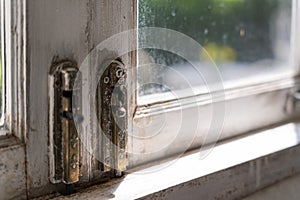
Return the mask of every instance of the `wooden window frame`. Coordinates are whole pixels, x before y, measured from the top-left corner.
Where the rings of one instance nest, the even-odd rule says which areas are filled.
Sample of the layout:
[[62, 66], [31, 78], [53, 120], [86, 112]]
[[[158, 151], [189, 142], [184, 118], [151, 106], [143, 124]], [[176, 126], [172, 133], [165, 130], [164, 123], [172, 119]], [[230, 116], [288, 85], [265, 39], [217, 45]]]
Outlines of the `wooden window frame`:
[[[12, 67], [6, 69], [6, 77], [5, 122], [7, 126], [7, 136], [0, 140], [0, 163], [5, 165], [9, 169], [17, 167], [13, 170], [3, 170], [0, 166], [0, 173], [5, 173], [0, 180], [0, 187], [7, 197], [31, 198], [55, 192], [58, 188], [49, 181], [49, 148], [48, 144], [49, 136], [48, 106], [49, 100], [48, 95], [48, 82], [49, 70], [53, 61], [68, 59], [76, 60], [80, 64], [94, 47], [105, 39], [120, 32], [136, 28], [137, 18], [137, 0], [96, 1], [90, 0], [71, 3], [67, 0], [40, 1], [26, 0], [5, 1], [5, 52], [6, 56], [5, 65]], [[234, 127], [235, 122], [231, 121], [224, 125], [223, 132], [220, 139], [230, 138], [239, 134], [290, 121], [299, 117], [299, 112], [291, 113], [285, 110], [290, 94], [300, 87], [298, 75], [293, 77], [280, 79], [267, 83], [226, 91], [227, 109], [234, 108], [229, 114], [231, 118], [238, 118], [243, 126], [238, 128]], [[162, 107], [169, 108], [176, 106], [175, 102], [156, 102], [150, 105], [137, 105], [136, 93], [134, 93], [130, 102], [129, 115], [129, 131], [134, 132], [135, 122], [146, 117], [156, 117], [161, 114], [157, 108]], [[98, 180], [98, 161], [88, 152], [83, 152], [82, 159], [82, 176], [78, 187], [85, 187]], [[158, 153], [147, 156], [142, 154], [129, 157], [129, 169], [142, 164], [167, 157], [182, 150], [173, 145], [167, 154]], [[134, 91], [136, 87], [136, 51], [124, 56], [125, 63], [135, 68], [129, 76], [128, 89]], [[193, 109], [197, 107], [205, 110], [207, 105], [206, 101], [208, 97], [204, 95], [197, 97], [197, 102], [191, 102], [187, 97], [186, 104], [180, 109]], [[96, 138], [97, 133], [90, 130], [86, 136], [86, 145], [93, 151], [97, 152], [100, 143], [91, 139]], [[150, 141], [138, 145], [150, 148], [155, 148], [166, 141], [156, 141], [152, 146]], [[204, 139], [198, 136], [190, 148], [195, 148], [203, 144]], [[247, 109], [241, 118], [238, 114], [239, 109], [234, 105], [247, 105]], [[297, 3], [294, 13], [299, 19], [299, 1], [293, 1]], [[299, 36], [294, 36], [294, 44], [300, 44]], [[128, 138], [131, 142], [129, 148], [135, 148], [133, 139]], [[183, 131], [188, 133], [191, 127], [187, 127]], [[7, 178], [12, 176], [17, 178], [11, 181]], [[298, 23], [293, 22], [298, 31]], [[262, 115], [256, 114], [265, 109]], [[12, 156], [16, 156], [14, 160], [8, 159]], [[171, 109], [167, 112], [177, 112]], [[298, 56], [295, 62], [299, 63]], [[267, 102], [269, 107], [265, 108]]]

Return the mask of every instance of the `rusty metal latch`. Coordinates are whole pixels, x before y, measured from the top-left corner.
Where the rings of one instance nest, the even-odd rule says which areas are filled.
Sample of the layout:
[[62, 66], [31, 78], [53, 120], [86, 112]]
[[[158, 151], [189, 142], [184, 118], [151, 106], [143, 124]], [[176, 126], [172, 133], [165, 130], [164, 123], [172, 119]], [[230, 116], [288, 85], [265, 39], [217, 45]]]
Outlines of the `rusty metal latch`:
[[[49, 108], [49, 121], [50, 179], [52, 183], [64, 183], [68, 185], [78, 182], [81, 174], [80, 167], [80, 140], [78, 132], [81, 122], [83, 119], [81, 112], [81, 103], [77, 101], [82, 98], [73, 98], [74, 95], [81, 97], [82, 93], [81, 88], [77, 87], [78, 79], [81, 84], [81, 78], [76, 63], [68, 61], [53, 65], [50, 72], [49, 91], [49, 97], [50, 101]], [[100, 124], [101, 130], [99, 130], [100, 139], [99, 146], [100, 152], [99, 168], [100, 174], [99, 179], [106, 177], [120, 177], [126, 169], [128, 164], [127, 151], [128, 124], [127, 82], [127, 73], [124, 64], [119, 60], [114, 60], [100, 76], [100, 80], [97, 86], [97, 116]], [[75, 85], [75, 79], [77, 84]]]
[[127, 168], [127, 153], [126, 155], [127, 148], [127, 113], [127, 96], [126, 77], [127, 79], [126, 69], [123, 63], [119, 60], [113, 60], [104, 72], [101, 77], [98, 86], [98, 96], [100, 105], [100, 112], [97, 113], [101, 122], [101, 127], [103, 134], [101, 142], [101, 153], [102, 161], [100, 164], [100, 170], [111, 174], [111, 176], [117, 177], [121, 176], [123, 171]]
[[51, 67], [50, 96], [50, 127], [50, 151], [52, 152], [51, 167], [51, 176], [50, 178], [53, 183], [57, 183], [62, 182], [66, 184], [71, 184], [79, 181], [79, 171], [80, 149], [78, 132], [75, 126], [75, 120], [78, 125], [80, 117], [80, 107], [77, 106], [76, 111], [72, 110], [73, 100], [73, 94], [80, 95], [81, 91], [80, 88], [74, 88], [74, 83], [75, 79], [78, 74], [78, 69], [75, 63], [67, 61], [53, 66]]

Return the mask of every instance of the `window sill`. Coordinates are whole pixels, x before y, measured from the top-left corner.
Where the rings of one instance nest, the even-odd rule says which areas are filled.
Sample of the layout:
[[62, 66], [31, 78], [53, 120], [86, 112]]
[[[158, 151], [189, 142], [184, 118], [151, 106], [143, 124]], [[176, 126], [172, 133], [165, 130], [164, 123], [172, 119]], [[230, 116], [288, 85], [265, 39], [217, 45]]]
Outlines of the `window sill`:
[[300, 126], [296, 124], [291, 123], [279, 127], [218, 144], [208, 156], [201, 160], [199, 157], [199, 151], [195, 151], [183, 156], [174, 162], [170, 161], [157, 165], [129, 171], [125, 177], [120, 179], [116, 179], [104, 184], [86, 189], [67, 197], [56, 197], [56, 199], [97, 199], [102, 198], [106, 199], [111, 198], [118, 199], [155, 198], [153, 197], [169, 198], [176, 197], [180, 199], [188, 196], [189, 197], [209, 199], [238, 198], [246, 196], [275, 182], [292, 175], [300, 171], [300, 163], [299, 159], [294, 159], [300, 156]]

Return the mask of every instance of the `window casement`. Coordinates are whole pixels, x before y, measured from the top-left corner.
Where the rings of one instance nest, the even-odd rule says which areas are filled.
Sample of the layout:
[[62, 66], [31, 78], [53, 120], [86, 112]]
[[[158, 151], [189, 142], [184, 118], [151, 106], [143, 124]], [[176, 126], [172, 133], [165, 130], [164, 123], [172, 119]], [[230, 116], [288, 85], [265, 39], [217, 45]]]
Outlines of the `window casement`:
[[[168, 33], [160, 40], [155, 37], [159, 32], [146, 35], [144, 31], [139, 32], [139, 46], [144, 47], [148, 40], [153, 42], [152, 48], [143, 49], [139, 52], [138, 81], [138, 90], [140, 90], [133, 122], [135, 128], [133, 132], [132, 143], [133, 153], [131, 165], [146, 163], [190, 149], [212, 147], [215, 142], [274, 125], [284, 123], [291, 120], [297, 116], [297, 110], [292, 106], [294, 99], [293, 94], [299, 86], [299, 53], [297, 49], [299, 45], [299, 26], [298, 1], [275, 1], [271, 2], [263, 1], [259, 2], [253, 1], [229, 3], [224, 1], [206, 2], [198, 2], [198, 7], [190, 1], [185, 4], [167, 0], [159, 2], [148, 0], [139, 0], [139, 26], [141, 30], [146, 26], [161, 26], [165, 28], [172, 28], [190, 36], [190, 40], [194, 40], [202, 45], [205, 50], [198, 49], [190, 45], [191, 49], [187, 45], [190, 41], [181, 42], [172, 38], [172, 33]], [[180, 50], [197, 56], [207, 52], [215, 63], [207, 65], [201, 58], [194, 60], [187, 56], [183, 58]], [[162, 47], [161, 43], [169, 43], [179, 48], [177, 57], [170, 52], [156, 48], [157, 44]], [[252, 9], [259, 5], [263, 9], [267, 10], [279, 6], [274, 10], [257, 16]], [[237, 9], [240, 3], [241, 9], [231, 14], [227, 9]], [[232, 53], [229, 49], [235, 52], [235, 60], [229, 60]], [[215, 79], [208, 77], [213, 73], [217, 74]], [[267, 51], [271, 49], [273, 56], [268, 56]], [[261, 38], [268, 38], [266, 46]], [[232, 15], [240, 16], [230, 21]], [[199, 26], [185, 27], [196, 23]], [[271, 62], [284, 61], [277, 65]], [[192, 12], [198, 8], [203, 12]], [[260, 27], [259, 23], [265, 23], [264, 27]], [[220, 75], [212, 69], [216, 67]], [[214, 84], [210, 81], [221, 81]], [[227, 36], [224, 41], [223, 34]], [[244, 16], [238, 12], [244, 12]], [[283, 58], [279, 57], [284, 54]], [[255, 29], [254, 33], [251, 29]]]
[[[165, 27], [143, 27], [139, 18], [148, 11], [140, 8], [148, 0], [116, 0], [112, 1], [102, 0], [93, 1], [45, 0], [14, 0], [2, 2], [4, 34], [3, 32], [5, 76], [5, 103], [3, 119], [7, 133], [4, 139], [0, 138], [0, 163], [12, 168], [17, 165], [19, 170], [9, 170], [13, 175], [20, 177], [12, 182], [8, 180], [10, 176], [0, 167], [0, 192], [5, 194], [4, 198], [34, 198], [49, 194], [68, 194], [97, 183], [101, 183], [113, 177], [121, 177], [124, 171], [129, 173], [128, 177], [115, 180], [118, 184], [110, 183], [109, 193], [124, 189], [127, 185], [139, 183], [135, 172], [145, 168], [145, 164], [159, 166], [167, 160], [178, 161], [178, 167], [184, 164], [180, 159], [187, 152], [200, 148], [204, 159], [209, 157], [215, 146], [219, 153], [226, 148], [218, 146], [229, 141], [238, 141], [240, 137], [248, 135], [258, 139], [274, 136], [272, 134], [264, 133], [251, 134], [256, 131], [295, 121], [299, 116], [297, 105], [297, 92], [300, 86], [298, 69], [300, 60], [298, 48], [300, 44], [299, 31], [299, 1], [291, 0], [290, 19], [290, 45], [289, 62], [285, 62], [287, 70], [282, 73], [257, 77], [256, 73], [249, 79], [245, 76], [238, 81], [234, 78], [229, 78], [216, 85], [212, 81], [209, 87], [198, 85], [188, 88], [164, 88], [163, 83], [179, 83], [172, 72], [159, 67], [169, 63], [154, 63], [165, 59], [160, 55], [176, 53], [176, 49], [184, 49], [181, 56], [186, 53], [192, 63], [201, 66], [193, 57], [203, 58], [211, 52], [207, 50], [202, 55], [196, 45], [194, 50], [188, 48], [192, 38]], [[247, 159], [257, 159], [292, 146], [296, 146], [291, 155], [295, 156], [299, 154], [297, 144], [287, 139], [294, 138], [290, 133], [280, 147], [273, 146], [259, 154], [251, 154]], [[226, 66], [222, 72], [216, 70], [218, 77], [213, 77], [211, 81], [222, 80], [222, 74], [226, 73]], [[76, 169], [76, 179], [66, 179], [72, 169]], [[237, 33], [241, 36], [249, 33], [242, 25]], [[72, 82], [74, 70], [78, 76], [79, 86]], [[277, 156], [290, 154], [286, 151], [273, 157], [272, 164], [278, 164], [276, 160]], [[162, 46], [165, 53], [157, 54], [153, 49]], [[79, 123], [77, 135], [73, 135], [74, 131], [73, 122]], [[237, 151], [237, 145], [231, 145], [226, 152]], [[226, 47], [203, 46], [219, 51]], [[80, 88], [78, 97], [74, 99], [74, 89]], [[168, 176], [170, 172], [165, 166], [161, 172]], [[169, 39], [178, 39], [178, 43], [170, 45]], [[237, 166], [241, 163], [233, 161], [227, 167]], [[80, 105], [75, 112], [69, 105]], [[169, 13], [171, 17], [176, 17], [177, 10]], [[161, 69], [166, 71], [151, 71], [151, 67]], [[204, 29], [202, 34], [207, 35], [211, 31]], [[298, 164], [291, 162], [289, 170]], [[188, 39], [179, 46], [181, 38]], [[278, 137], [277, 142], [284, 138], [281, 133]], [[259, 62], [265, 67], [270, 62]], [[76, 155], [74, 156], [72, 146], [76, 147]], [[188, 161], [196, 156], [185, 157]], [[164, 180], [167, 188], [172, 186]], [[150, 0], [147, 2], [158, 3], [159, 1]], [[175, 51], [167, 53], [169, 47]], [[12, 155], [16, 156], [8, 162], [8, 159]], [[208, 71], [217, 69], [206, 67]], [[219, 169], [209, 173], [218, 173]], [[165, 0], [165, 4], [173, 1]], [[176, 72], [186, 72], [181, 69]], [[70, 89], [70, 85], [77, 86]], [[252, 63], [253, 68], [258, 68]], [[94, 191], [98, 195], [96, 187]], [[163, 75], [167, 76], [159, 79]]]
[[25, 55], [26, 50], [25, 47], [26, 36], [25, 29], [25, 3], [20, 1], [13, 1], [9, 2], [1, 2], [1, 24], [2, 64], [2, 105], [1, 109], [2, 109], [1, 125], [6, 133], [5, 135], [13, 134], [20, 139], [23, 140], [25, 135], [23, 134], [26, 128], [25, 118], [26, 108], [26, 71], [25, 64], [26, 60]]
[[27, 84], [26, 51], [25, 11], [26, 9], [24, 1], [14, 0], [12, 1], [1, 1], [1, 47], [2, 69], [2, 86], [1, 97], [2, 101], [1, 110], [1, 117], [0, 124], [1, 128], [0, 133], [0, 172], [1, 176], [0, 181], [0, 188], [1, 198], [5, 199], [14, 198], [26, 198], [26, 169], [25, 165], [26, 161], [25, 144], [26, 139], [27, 123], [26, 124], [27, 116], [26, 102], [27, 94]]

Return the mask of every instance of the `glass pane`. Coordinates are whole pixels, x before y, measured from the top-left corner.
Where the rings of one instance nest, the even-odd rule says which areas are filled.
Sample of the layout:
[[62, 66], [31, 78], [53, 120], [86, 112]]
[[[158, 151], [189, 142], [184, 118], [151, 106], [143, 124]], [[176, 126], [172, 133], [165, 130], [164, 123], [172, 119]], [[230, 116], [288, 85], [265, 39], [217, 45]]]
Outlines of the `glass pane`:
[[3, 77], [2, 73], [3, 71], [2, 66], [3, 68], [2, 63], [2, 9], [1, 9], [2, 7], [0, 6], [0, 28], [1, 26], [0, 31], [0, 118], [2, 117], [3, 111], [2, 112], [3, 108], [3, 99], [2, 101], [3, 96], [2, 91], [3, 93], [2, 86], [2, 75]]
[[[292, 63], [291, 38], [292, 14], [292, 0], [177, 0], [139, 0], [139, 7], [138, 24], [140, 30], [144, 27], [160, 27], [175, 30], [188, 36], [200, 44], [206, 50], [198, 52], [188, 52], [199, 57], [199, 65], [204, 67], [207, 62], [213, 63], [219, 71], [225, 88], [234, 87], [266, 80], [266, 76], [275, 77], [278, 75], [291, 74], [295, 69]], [[168, 51], [159, 49], [147, 48], [139, 50], [139, 61], [138, 78], [139, 92], [140, 96], [151, 94], [163, 93], [169, 91], [185, 89], [187, 87], [197, 87], [205, 84], [205, 78], [197, 73], [189, 60]], [[139, 41], [147, 40], [146, 36], [139, 33]], [[182, 80], [188, 81], [188, 84], [184, 84]], [[160, 42], [164, 43], [164, 37]], [[173, 43], [176, 45], [177, 41]]]

